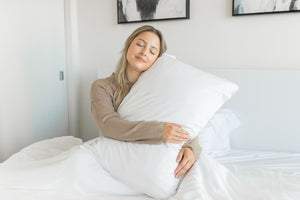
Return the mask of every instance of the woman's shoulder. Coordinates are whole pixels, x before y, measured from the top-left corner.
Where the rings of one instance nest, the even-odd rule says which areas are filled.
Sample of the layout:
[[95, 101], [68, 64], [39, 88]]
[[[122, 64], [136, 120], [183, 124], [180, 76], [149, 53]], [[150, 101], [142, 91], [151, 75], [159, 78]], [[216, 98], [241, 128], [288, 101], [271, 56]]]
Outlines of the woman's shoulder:
[[95, 80], [93, 84], [102, 85], [102, 86], [109, 85], [115, 85], [115, 73], [113, 73], [108, 77]]
[[92, 88], [96, 88], [100, 87], [105, 89], [114, 90], [115, 90], [116, 86], [115, 75], [115, 73], [112, 73], [109, 77], [98, 79], [93, 82], [92, 87]]

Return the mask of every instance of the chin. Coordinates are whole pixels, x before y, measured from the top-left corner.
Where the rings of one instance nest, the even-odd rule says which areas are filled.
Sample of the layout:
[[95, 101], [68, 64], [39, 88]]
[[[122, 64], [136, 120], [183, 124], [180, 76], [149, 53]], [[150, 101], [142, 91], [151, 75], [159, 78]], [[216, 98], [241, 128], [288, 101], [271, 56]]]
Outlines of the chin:
[[140, 65], [135, 65], [135, 69], [140, 72], [143, 72], [147, 70], [149, 68], [147, 66], [143, 65], [142, 65], [138, 64]]

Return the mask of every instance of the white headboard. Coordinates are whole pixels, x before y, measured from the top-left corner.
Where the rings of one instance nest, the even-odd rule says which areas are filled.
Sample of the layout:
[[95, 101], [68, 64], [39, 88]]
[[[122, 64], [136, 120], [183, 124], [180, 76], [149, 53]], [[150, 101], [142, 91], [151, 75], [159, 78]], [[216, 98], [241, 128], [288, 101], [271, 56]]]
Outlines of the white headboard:
[[236, 69], [212, 69], [207, 71], [229, 80], [239, 85], [240, 89], [233, 98], [226, 103], [224, 107], [232, 109], [238, 116], [241, 121], [241, 126], [235, 130], [231, 137], [231, 143], [233, 147], [240, 148], [262, 150], [282, 151], [291, 152], [300, 152], [300, 70], [258, 70]]

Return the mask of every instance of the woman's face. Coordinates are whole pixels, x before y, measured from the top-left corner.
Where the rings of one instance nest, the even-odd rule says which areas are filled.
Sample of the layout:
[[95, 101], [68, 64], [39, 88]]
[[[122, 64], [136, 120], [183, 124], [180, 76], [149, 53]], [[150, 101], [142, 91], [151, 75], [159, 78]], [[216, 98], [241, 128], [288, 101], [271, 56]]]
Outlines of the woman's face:
[[139, 34], [131, 43], [127, 52], [126, 58], [127, 58], [128, 65], [127, 67], [134, 71], [138, 72], [142, 72], [147, 70], [148, 68], [152, 66], [152, 65], [158, 57], [160, 50], [160, 41], [159, 37], [155, 34], [151, 32], [144, 32], [140, 34]]

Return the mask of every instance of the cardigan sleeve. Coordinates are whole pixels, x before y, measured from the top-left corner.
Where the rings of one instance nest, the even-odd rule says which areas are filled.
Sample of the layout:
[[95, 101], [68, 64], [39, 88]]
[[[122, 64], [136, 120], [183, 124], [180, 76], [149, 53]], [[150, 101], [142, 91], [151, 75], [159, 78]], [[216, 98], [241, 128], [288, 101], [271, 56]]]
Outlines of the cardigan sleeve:
[[202, 148], [201, 148], [199, 143], [198, 136], [196, 137], [191, 140], [187, 142], [183, 145], [183, 148], [186, 147], [192, 148], [191, 149], [193, 152], [196, 160], [197, 159], [198, 159], [202, 150]]
[[95, 121], [103, 136], [114, 139], [124, 141], [151, 144], [159, 144], [163, 143], [163, 131], [164, 127], [162, 122], [130, 121], [121, 118], [119, 114], [115, 111], [112, 99], [113, 95], [113, 91], [108, 83], [107, 79], [100, 79], [95, 81], [92, 85], [91, 90], [91, 111]]

